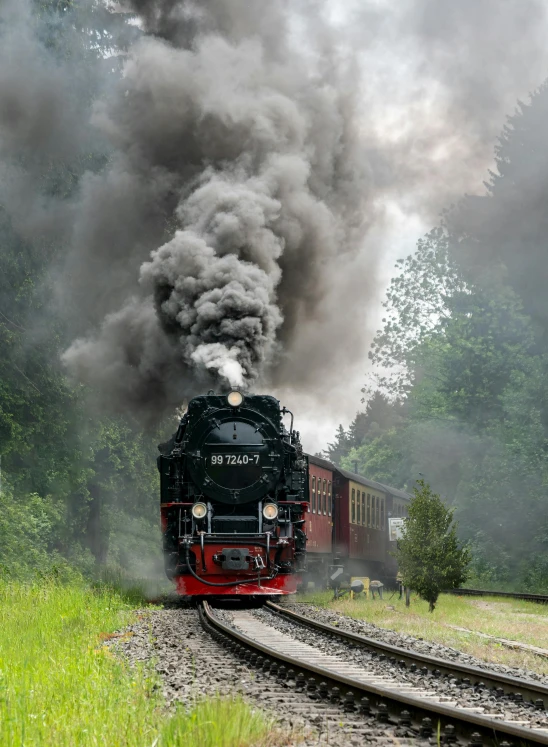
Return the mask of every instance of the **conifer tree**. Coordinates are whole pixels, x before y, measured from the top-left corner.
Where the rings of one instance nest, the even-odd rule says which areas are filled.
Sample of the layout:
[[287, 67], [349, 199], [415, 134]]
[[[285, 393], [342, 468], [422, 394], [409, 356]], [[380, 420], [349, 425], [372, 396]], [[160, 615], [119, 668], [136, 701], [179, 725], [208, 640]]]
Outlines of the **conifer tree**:
[[340, 424], [335, 435], [334, 442], [328, 444], [327, 449], [325, 450], [326, 458], [336, 464], [340, 464], [342, 458], [348, 454], [351, 448], [349, 437], [341, 424]]
[[409, 505], [409, 518], [404, 522], [403, 537], [398, 542], [396, 556], [404, 584], [418, 593], [420, 597], [429, 603], [429, 611], [433, 612], [440, 592], [445, 589], [456, 588], [467, 579], [467, 567], [470, 561], [470, 554], [468, 549], [459, 545], [456, 532], [456, 525], [453, 520], [453, 509], [447, 508], [424, 480], [419, 480], [414, 490], [414, 496]]

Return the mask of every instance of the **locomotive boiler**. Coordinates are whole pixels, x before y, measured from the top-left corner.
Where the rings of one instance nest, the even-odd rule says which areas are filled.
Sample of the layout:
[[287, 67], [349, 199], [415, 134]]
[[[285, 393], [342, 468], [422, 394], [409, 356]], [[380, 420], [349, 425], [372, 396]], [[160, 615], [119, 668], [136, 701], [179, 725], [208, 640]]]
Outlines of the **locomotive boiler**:
[[[303, 530], [308, 503], [308, 459], [303, 453], [298, 433], [293, 430], [293, 415], [272, 396], [253, 395], [234, 390], [225, 395], [211, 393], [191, 399], [175, 435], [159, 448], [161, 453], [158, 459], [161, 493], [161, 516], [166, 574], [174, 581], [178, 593], [187, 596], [218, 595], [277, 595], [295, 592], [305, 563], [306, 536]], [[283, 425], [286, 414], [292, 416], [289, 430]]]

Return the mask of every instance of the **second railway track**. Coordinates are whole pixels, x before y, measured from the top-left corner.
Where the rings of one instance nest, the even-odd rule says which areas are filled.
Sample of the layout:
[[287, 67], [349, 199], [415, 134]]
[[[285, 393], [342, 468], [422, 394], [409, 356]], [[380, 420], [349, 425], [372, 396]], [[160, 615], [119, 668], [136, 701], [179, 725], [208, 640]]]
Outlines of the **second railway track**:
[[410, 668], [412, 672], [419, 670], [435, 679], [445, 676], [453, 677], [472, 687], [482, 685], [499, 691], [498, 694], [529, 701], [539, 710], [544, 710], [548, 705], [548, 685], [543, 683], [500, 673], [481, 667], [477, 667], [417, 652], [335, 627], [269, 602], [266, 606], [275, 613], [299, 624], [337, 638], [345, 640], [372, 652], [378, 657], [403, 667]]
[[504, 597], [518, 600], [529, 601], [541, 604], [548, 604], [548, 596], [523, 592], [509, 592], [482, 590], [462, 588], [448, 590], [444, 593], [460, 596], [485, 596]]
[[[269, 625], [248, 610], [232, 611], [230, 623], [226, 621], [226, 613], [219, 613], [204, 602], [200, 612], [204, 628], [252, 666], [257, 667], [279, 680], [283, 679], [298, 691], [306, 691], [313, 700], [340, 703], [346, 712], [398, 727], [411, 739], [439, 738], [444, 743], [461, 743], [473, 745], [517, 744], [548, 745], [548, 718], [544, 708], [544, 699], [548, 697], [548, 688], [540, 683], [529, 682], [401, 649], [325, 625], [271, 604], [270, 609], [302, 629], [303, 625], [345, 642], [353, 648], [357, 646], [368, 648], [378, 661], [382, 655], [399, 667], [400, 676], [391, 668], [383, 674], [378, 667], [356, 663], [339, 653], [323, 652], [320, 648]], [[469, 681], [464, 690], [447, 694], [440, 685], [445, 676]], [[413, 682], [409, 675], [417, 670], [420, 663], [423, 681]], [[482, 693], [493, 691], [493, 698], [482, 698]], [[531, 704], [521, 702], [524, 698], [532, 700]]]

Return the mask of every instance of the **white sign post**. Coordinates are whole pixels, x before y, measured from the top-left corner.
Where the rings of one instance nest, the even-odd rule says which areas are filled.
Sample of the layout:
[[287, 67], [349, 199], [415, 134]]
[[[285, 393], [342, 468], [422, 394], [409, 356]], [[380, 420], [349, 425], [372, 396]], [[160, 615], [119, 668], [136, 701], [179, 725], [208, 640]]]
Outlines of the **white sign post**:
[[389, 541], [396, 541], [402, 538], [402, 532], [405, 519], [403, 518], [389, 518]]

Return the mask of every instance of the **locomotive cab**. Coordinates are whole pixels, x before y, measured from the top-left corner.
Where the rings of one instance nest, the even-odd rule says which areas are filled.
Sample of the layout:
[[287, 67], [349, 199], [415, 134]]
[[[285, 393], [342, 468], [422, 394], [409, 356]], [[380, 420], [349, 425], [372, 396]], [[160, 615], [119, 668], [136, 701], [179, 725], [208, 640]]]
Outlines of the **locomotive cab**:
[[209, 394], [192, 399], [177, 432], [169, 442], [160, 446], [161, 510], [167, 575], [175, 581], [179, 593], [187, 595], [218, 594], [282, 594], [295, 592], [298, 580], [297, 575], [304, 567], [306, 538], [302, 529], [308, 498], [308, 464], [297, 433], [284, 427], [283, 418], [287, 411], [271, 396], [245, 395], [236, 389], [226, 395]]

